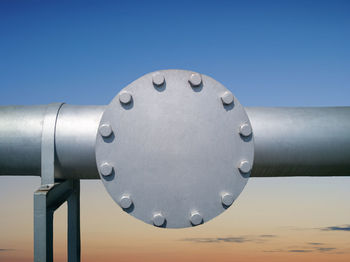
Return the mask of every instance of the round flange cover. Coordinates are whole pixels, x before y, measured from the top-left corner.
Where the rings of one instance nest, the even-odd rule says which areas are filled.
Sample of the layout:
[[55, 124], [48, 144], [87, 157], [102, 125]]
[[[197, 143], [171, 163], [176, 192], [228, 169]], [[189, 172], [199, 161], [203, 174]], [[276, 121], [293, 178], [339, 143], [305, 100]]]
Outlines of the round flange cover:
[[110, 195], [126, 212], [145, 222], [159, 227], [180, 228], [198, 225], [208, 221], [226, 210], [242, 191], [248, 180], [252, 166], [254, 153], [253, 137], [249, 120], [244, 109], [230, 91], [211, 77], [190, 71], [180, 70], [163, 70], [144, 75], [124, 88], [107, 107], [102, 117], [96, 143], [96, 159], [101, 179]]

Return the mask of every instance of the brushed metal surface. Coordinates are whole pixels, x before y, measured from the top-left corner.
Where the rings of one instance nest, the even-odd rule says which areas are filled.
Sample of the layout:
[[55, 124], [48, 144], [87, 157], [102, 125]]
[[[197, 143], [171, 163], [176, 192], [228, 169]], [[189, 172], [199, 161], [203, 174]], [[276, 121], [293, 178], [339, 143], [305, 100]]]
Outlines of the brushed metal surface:
[[[217, 81], [205, 75], [201, 75], [201, 81], [196, 80], [196, 86], [190, 83], [192, 72], [181, 70], [165, 70], [160, 72], [166, 79], [161, 87], [153, 83], [152, 73], [144, 75], [123, 89], [107, 107], [102, 117], [100, 125], [110, 125], [114, 132], [109, 138], [97, 134], [96, 151], [97, 167], [107, 163], [113, 167], [113, 174], [108, 176], [100, 175], [103, 183], [114, 200], [133, 216], [145, 222], [154, 225], [154, 213], [161, 213], [165, 220], [162, 227], [179, 228], [201, 224], [191, 216], [199, 213], [204, 223], [220, 214], [228, 207], [222, 203], [222, 193], [231, 194], [235, 200], [243, 189], [250, 174], [241, 174], [238, 168], [241, 161], [245, 160], [253, 164], [254, 146], [252, 136], [242, 137], [239, 133], [240, 125], [250, 122], [244, 109], [235, 97], [233, 103], [225, 105], [220, 98], [229, 91]], [[132, 98], [128, 105], [119, 95], [130, 94]], [[121, 201], [127, 196], [131, 204], [126, 208]]]
[[316, 176], [350, 176], [350, 107], [250, 107], [246, 108], [253, 129], [255, 144], [255, 153], [254, 166], [252, 172], [251, 177]]

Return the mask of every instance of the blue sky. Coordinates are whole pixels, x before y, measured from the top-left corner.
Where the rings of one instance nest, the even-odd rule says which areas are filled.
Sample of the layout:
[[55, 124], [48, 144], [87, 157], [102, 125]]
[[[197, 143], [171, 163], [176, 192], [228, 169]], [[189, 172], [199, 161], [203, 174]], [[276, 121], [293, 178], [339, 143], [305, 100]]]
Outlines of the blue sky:
[[[46, 104], [54, 102], [65, 102], [71, 104], [108, 104], [122, 88], [144, 74], [161, 69], [187, 69], [210, 75], [230, 89], [244, 106], [350, 106], [350, 1], [285, 1], [177, 1], [32, 1], [0, 0], [0, 105], [23, 104]], [[125, 215], [108, 196], [100, 181], [83, 181], [82, 186], [82, 205], [83, 261], [96, 261], [106, 254], [113, 261], [125, 254], [125, 261], [129, 261], [135, 250], [135, 244], [141, 251], [141, 256], [149, 261], [165, 261], [158, 250], [177, 261], [181, 261], [174, 254], [186, 256], [192, 261], [201, 255], [211, 261], [219, 255], [226, 256], [226, 261], [242, 257], [242, 261], [281, 261], [280, 254], [273, 251], [280, 247], [284, 261], [348, 261], [350, 242], [347, 233], [319, 231], [314, 228], [349, 225], [349, 177], [251, 179], [235, 207], [204, 227], [198, 227], [197, 231], [157, 231]], [[40, 183], [39, 178], [0, 177], [0, 209], [5, 211], [0, 216], [0, 250], [12, 249], [17, 251], [0, 252], [0, 257], [10, 261], [32, 261], [32, 194]], [[264, 249], [252, 244], [237, 248], [223, 244], [212, 249], [180, 242], [187, 233], [190, 238], [245, 235], [278, 234], [278, 238]], [[284, 251], [287, 247], [305, 245], [306, 242], [321, 242], [348, 252], [341, 255], [334, 253], [332, 258], [322, 251], [316, 259], [313, 252], [292, 256], [287, 260]], [[65, 210], [58, 214], [56, 230], [61, 248], [57, 253], [65, 261]], [[117, 226], [117, 220], [124, 226]], [[104, 243], [112, 243], [108, 248]], [[185, 251], [194, 247], [195, 251]]]
[[189, 69], [210, 75], [234, 92], [244, 106], [326, 106], [349, 105], [350, 83], [350, 1], [118, 1], [2, 1], [0, 3], [0, 74], [1, 104], [41, 104], [60, 101], [72, 104], [108, 104], [119, 90], [135, 79], [151, 71], [170, 68]]

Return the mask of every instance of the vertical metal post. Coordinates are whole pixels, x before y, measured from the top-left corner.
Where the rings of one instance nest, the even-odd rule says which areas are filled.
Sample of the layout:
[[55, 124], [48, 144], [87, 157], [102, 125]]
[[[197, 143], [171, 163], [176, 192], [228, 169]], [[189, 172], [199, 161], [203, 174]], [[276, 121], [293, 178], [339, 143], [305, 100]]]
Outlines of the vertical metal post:
[[40, 187], [34, 194], [34, 262], [53, 262], [53, 217], [55, 210], [59, 208], [63, 203], [67, 201], [68, 209], [67, 215], [68, 231], [67, 233], [68, 237], [67, 246], [68, 260], [70, 262], [80, 262], [81, 253], [80, 244], [80, 180], [67, 180], [60, 183], [56, 183], [53, 185], [45, 185]]
[[43, 125], [41, 144], [41, 186], [34, 194], [34, 262], [53, 262], [53, 217], [55, 210], [59, 207], [66, 201], [68, 205], [67, 219], [68, 227], [68, 246], [68, 262], [80, 262], [80, 258], [81, 254], [80, 249], [80, 180], [68, 180], [58, 183], [55, 179], [55, 137], [57, 117], [62, 104], [52, 104], [47, 107]]
[[53, 262], [53, 216], [54, 210], [47, 207], [47, 199], [50, 188], [41, 188], [35, 192], [34, 197], [34, 262]]
[[68, 207], [68, 242], [67, 240], [68, 246], [68, 262], [79, 262], [81, 257], [80, 234], [80, 180], [73, 180], [73, 190], [71, 194], [67, 199]]

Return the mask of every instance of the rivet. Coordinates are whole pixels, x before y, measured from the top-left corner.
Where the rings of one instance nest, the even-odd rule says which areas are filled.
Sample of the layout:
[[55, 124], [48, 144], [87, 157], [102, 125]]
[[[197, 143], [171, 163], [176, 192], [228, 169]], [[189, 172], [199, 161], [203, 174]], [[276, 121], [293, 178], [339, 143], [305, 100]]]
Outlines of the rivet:
[[130, 93], [123, 91], [125, 92], [120, 93], [119, 98], [119, 99], [122, 104], [126, 104], [130, 103], [132, 99], [132, 95]]
[[108, 124], [102, 124], [99, 128], [99, 132], [102, 137], [107, 137], [111, 136], [111, 135], [113, 132], [111, 126]]
[[164, 225], [165, 221], [165, 220], [164, 216], [160, 213], [157, 213], [153, 215], [153, 224], [156, 226], [160, 227]]
[[163, 75], [164, 74], [162, 74], [159, 72], [155, 72], [152, 76], [152, 80], [154, 85], [159, 86], [163, 85], [165, 81], [165, 79]]
[[226, 91], [221, 97], [221, 99], [223, 103], [223, 104], [228, 105], [232, 104], [234, 100], [234, 96], [233, 95], [230, 91]]
[[104, 164], [101, 164], [99, 170], [100, 168], [100, 173], [104, 176], [108, 176], [112, 174], [113, 170], [113, 168], [110, 164], [106, 163], [102, 163]]
[[228, 193], [224, 193], [224, 195], [223, 193], [221, 197], [222, 203], [222, 204], [228, 207], [231, 206], [234, 201], [234, 198], [232, 194]]
[[195, 211], [191, 213], [190, 221], [193, 226], [195, 226], [201, 224], [203, 221], [203, 219], [199, 212]]
[[120, 205], [123, 209], [127, 209], [127, 208], [131, 207], [132, 203], [133, 203], [130, 197], [131, 196], [125, 195], [121, 197], [120, 200]]
[[242, 160], [239, 165], [239, 168], [240, 172], [245, 174], [250, 172], [251, 170], [251, 166], [249, 162], [250, 161], [244, 160]]
[[243, 136], [246, 137], [250, 136], [252, 132], [252, 128], [251, 127], [248, 123], [245, 123], [241, 125], [239, 129], [239, 133]]
[[202, 79], [200, 74], [196, 73], [192, 73], [189, 80], [190, 84], [194, 87], [195, 87], [199, 86], [202, 82]]

